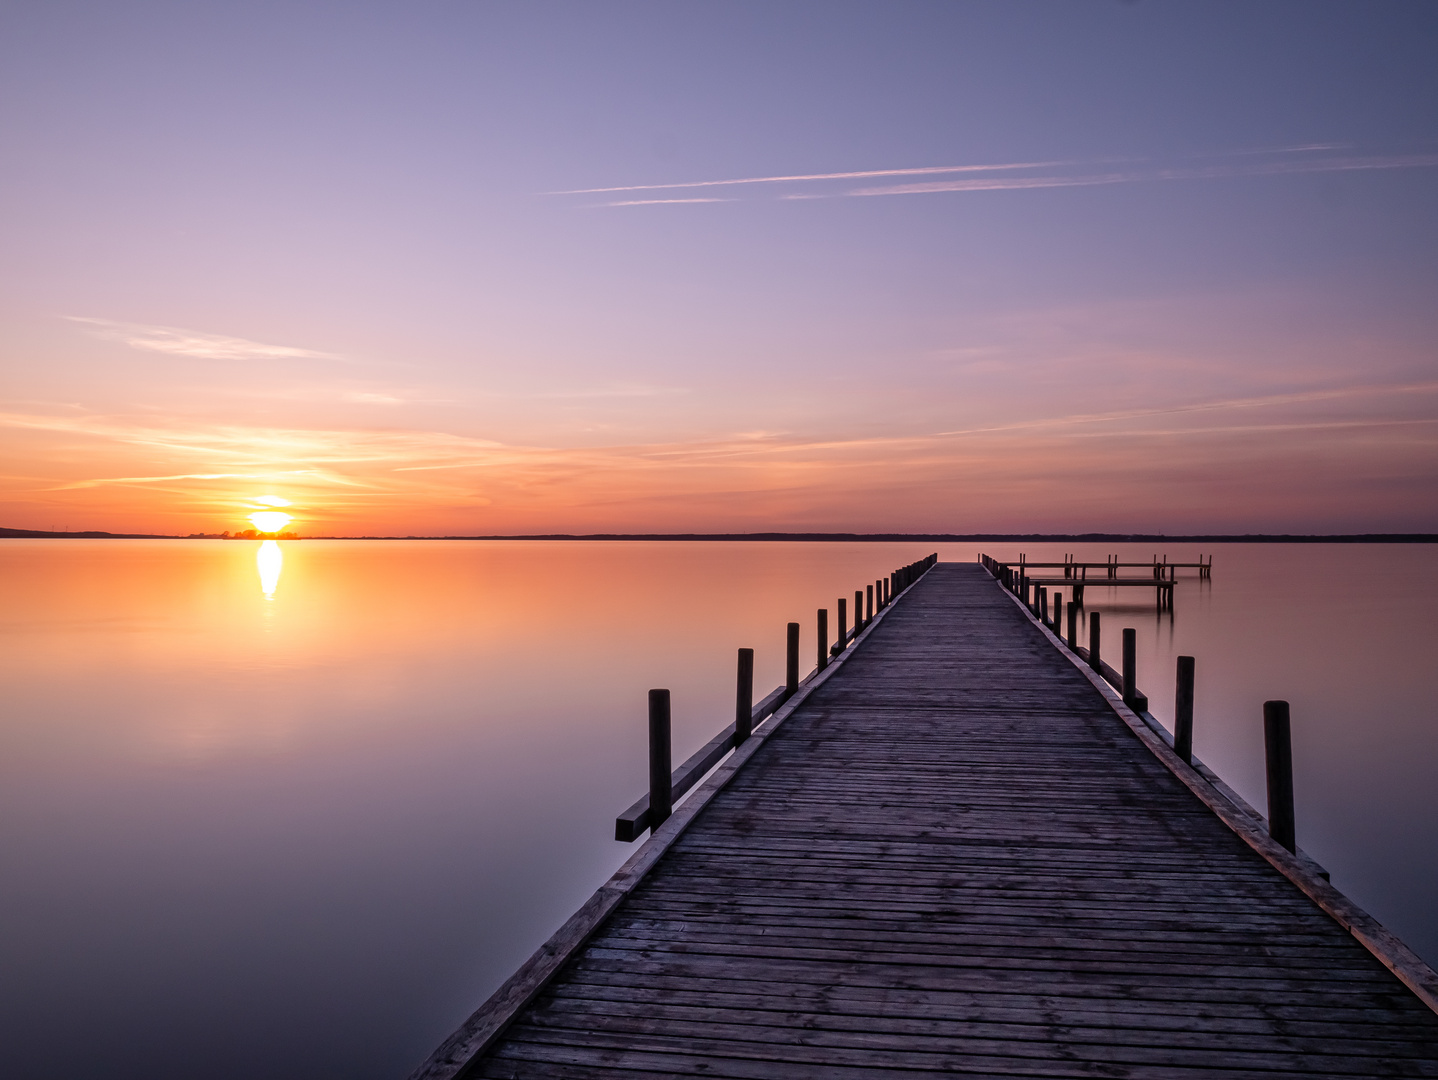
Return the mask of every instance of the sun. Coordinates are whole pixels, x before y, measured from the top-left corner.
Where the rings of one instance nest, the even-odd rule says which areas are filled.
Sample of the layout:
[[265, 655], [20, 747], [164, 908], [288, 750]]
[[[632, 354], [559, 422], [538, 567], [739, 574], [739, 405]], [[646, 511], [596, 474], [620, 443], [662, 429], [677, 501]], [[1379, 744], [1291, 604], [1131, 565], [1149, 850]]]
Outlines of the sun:
[[253, 504], [258, 504], [259, 510], [248, 515], [248, 519], [259, 533], [278, 533], [292, 520], [292, 516], [279, 510], [280, 507], [289, 507], [291, 504], [289, 500], [273, 495], [264, 495], [253, 498]]
[[248, 519], [259, 532], [266, 533], [276, 533], [282, 530], [292, 519], [290, 515], [277, 511], [259, 511], [249, 515]]

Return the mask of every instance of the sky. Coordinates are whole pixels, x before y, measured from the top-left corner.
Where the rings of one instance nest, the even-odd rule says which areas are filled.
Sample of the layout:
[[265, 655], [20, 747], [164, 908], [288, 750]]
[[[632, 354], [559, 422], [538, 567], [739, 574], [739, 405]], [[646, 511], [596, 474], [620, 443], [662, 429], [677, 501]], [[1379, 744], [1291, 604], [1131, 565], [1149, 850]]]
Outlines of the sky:
[[0, 526], [184, 533], [245, 529], [248, 514], [283, 501], [301, 535], [445, 535], [599, 531], [1310, 532], [1438, 531], [1438, 4], [1135, 0], [636, 3], [0, 1]]

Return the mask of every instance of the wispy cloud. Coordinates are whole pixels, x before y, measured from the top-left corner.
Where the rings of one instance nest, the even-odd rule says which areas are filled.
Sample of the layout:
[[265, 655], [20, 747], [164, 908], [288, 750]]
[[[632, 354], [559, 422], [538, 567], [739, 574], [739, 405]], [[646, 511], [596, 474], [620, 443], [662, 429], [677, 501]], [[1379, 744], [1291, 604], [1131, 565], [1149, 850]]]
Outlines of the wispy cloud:
[[340, 359], [333, 354], [298, 347], [263, 343], [241, 338], [161, 325], [136, 324], [92, 317], [68, 316], [69, 321], [79, 324], [94, 336], [123, 343], [135, 349], [208, 360]]
[[1256, 163], [1249, 165], [1228, 165], [1182, 168], [1162, 168], [1116, 172], [1038, 177], [1000, 177], [874, 186], [833, 193], [790, 195], [785, 198], [855, 197], [1042, 188], [1056, 188], [1182, 180], [1222, 179], [1264, 176], [1429, 167], [1438, 166], [1438, 154], [1345, 158], [1306, 161], [1285, 160]]
[[[1348, 149], [1339, 144], [1315, 143], [1211, 155], [1208, 164], [1168, 164], [1131, 158], [1078, 161], [1046, 161], [882, 169], [824, 173], [796, 174], [580, 189], [547, 193], [559, 196], [711, 188], [732, 188], [743, 185], [803, 185], [804, 190], [786, 191], [773, 196], [781, 200], [799, 200], [1080, 187], [1186, 180], [1191, 181], [1317, 173], [1438, 167], [1438, 153], [1371, 155], [1342, 155], [1336, 152]], [[733, 199], [677, 197], [627, 199], [587, 204], [596, 207], [642, 206], [739, 200]], [[909, 182], [846, 187], [838, 181], [905, 178]], [[930, 176], [944, 179], [915, 179]]]
[[[780, 175], [719, 180], [713, 180], [576, 189], [545, 193], [553, 195], [597, 194], [637, 191], [664, 190], [739, 185], [767, 184], [874, 178], [889, 176], [909, 176], [986, 171], [1028, 169], [1057, 166], [1067, 163], [1059, 161], [904, 168], [807, 174]], [[709, 201], [695, 199], [691, 200], [653, 200], [657, 202], [670, 201]]]
[[675, 198], [671, 199], [646, 199], [613, 201], [595, 204], [597, 206], [612, 207], [711, 203], [728, 203], [736, 200], [722, 198]]

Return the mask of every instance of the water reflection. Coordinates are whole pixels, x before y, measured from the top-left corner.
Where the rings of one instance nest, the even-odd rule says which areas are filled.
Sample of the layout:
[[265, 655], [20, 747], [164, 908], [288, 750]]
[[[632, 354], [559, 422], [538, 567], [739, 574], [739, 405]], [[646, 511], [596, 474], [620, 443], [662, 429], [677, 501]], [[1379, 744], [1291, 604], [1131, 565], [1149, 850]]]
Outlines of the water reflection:
[[[306, 541], [296, 544], [75, 539], [0, 542], [0, 692], [0, 1075], [26, 1080], [65, 1076], [386, 1080], [407, 1074], [591, 895], [634, 849], [613, 842], [613, 820], [647, 785], [646, 687], [672, 688], [675, 757], [687, 757], [733, 717], [735, 649], [754, 647], [756, 688], [783, 681], [786, 622], [802, 620], [801, 656], [811, 663], [815, 608], [934, 547], [906, 544]], [[1139, 684], [1161, 722], [1172, 720], [1174, 655], [1197, 656], [1196, 753], [1258, 807], [1264, 804], [1262, 701], [1292, 700], [1299, 843], [1333, 872], [1333, 881], [1430, 960], [1438, 958], [1438, 837], [1438, 735], [1431, 702], [1438, 700], [1438, 545], [1231, 545], [1220, 551], [1212, 582], [1179, 575], [1175, 611], [1157, 619], [1147, 590], [1087, 585], [1115, 660], [1123, 626], [1136, 627]], [[1077, 558], [1143, 560], [1151, 548], [1081, 545]], [[938, 544], [942, 560], [973, 561], [976, 547]], [[276, 593], [282, 560], [289, 592], [255, 604], [256, 571], [265, 597]], [[1058, 559], [1070, 545], [1028, 549], [1030, 559]], [[95, 1037], [71, 1038], [76, 1014]]]
[[256, 556], [256, 563], [262, 590], [267, 599], [273, 599], [283, 567], [283, 554], [276, 540], [266, 540], [261, 543]]

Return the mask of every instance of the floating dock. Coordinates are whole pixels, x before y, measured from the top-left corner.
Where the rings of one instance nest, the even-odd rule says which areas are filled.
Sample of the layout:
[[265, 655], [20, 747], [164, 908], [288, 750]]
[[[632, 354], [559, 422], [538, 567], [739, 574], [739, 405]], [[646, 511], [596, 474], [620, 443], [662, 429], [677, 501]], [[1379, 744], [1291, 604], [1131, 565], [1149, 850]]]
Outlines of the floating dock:
[[1389, 933], [1330, 886], [1310, 861], [1272, 841], [1256, 814], [1199, 767], [1192, 767], [979, 564], [936, 564], [872, 618], [848, 650], [809, 678], [676, 809], [605, 886], [413, 1076], [598, 1079], [679, 1076], [829, 1080], [966, 1075], [997, 1077], [1438, 1077], [1438, 977]]

